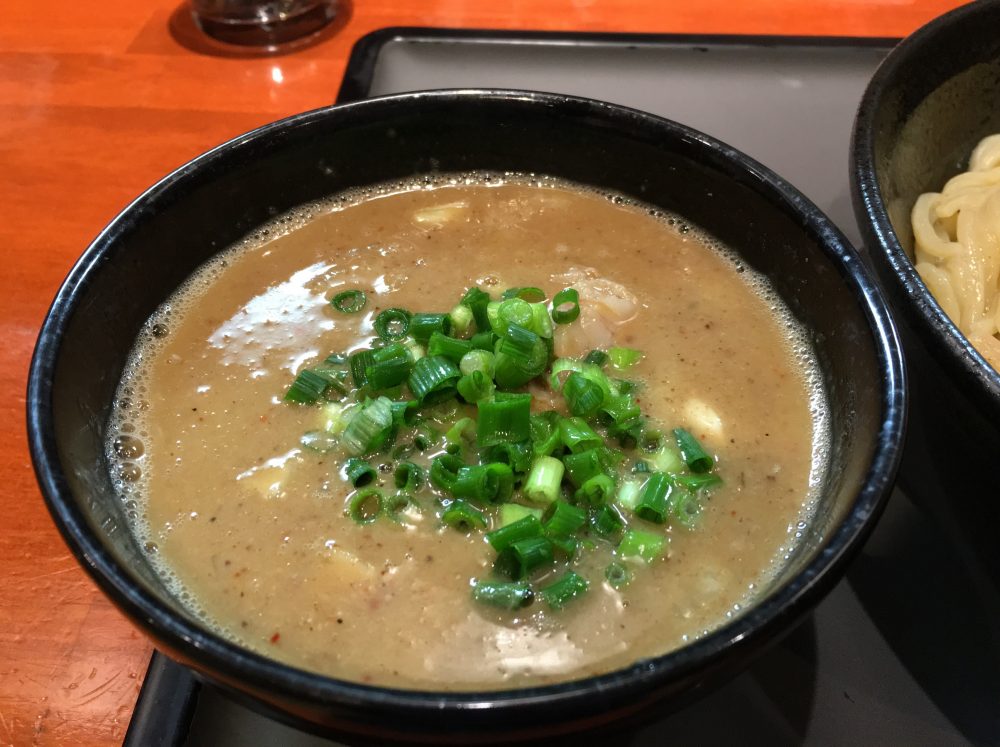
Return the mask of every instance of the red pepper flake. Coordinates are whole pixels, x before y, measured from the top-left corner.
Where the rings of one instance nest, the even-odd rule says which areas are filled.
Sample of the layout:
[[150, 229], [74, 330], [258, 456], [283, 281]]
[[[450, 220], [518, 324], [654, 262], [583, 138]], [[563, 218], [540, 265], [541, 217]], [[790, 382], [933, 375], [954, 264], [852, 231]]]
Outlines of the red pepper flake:
[[275, 644], [279, 641], [280, 637], [280, 632], [276, 632], [271, 636], [270, 641], [273, 644]]

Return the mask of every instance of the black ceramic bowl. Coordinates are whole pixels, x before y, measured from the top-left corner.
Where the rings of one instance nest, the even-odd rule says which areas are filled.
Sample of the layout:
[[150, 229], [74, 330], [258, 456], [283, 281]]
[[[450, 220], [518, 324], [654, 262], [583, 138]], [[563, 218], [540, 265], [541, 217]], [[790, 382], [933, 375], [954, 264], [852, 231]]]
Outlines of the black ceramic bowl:
[[[469, 91], [408, 94], [319, 110], [286, 119], [230, 141], [172, 173], [124, 210], [86, 251], [61, 288], [42, 329], [32, 365], [28, 397], [29, 436], [37, 475], [54, 519], [81, 563], [113, 600], [170, 655], [262, 709], [328, 732], [415, 740], [488, 741], [589, 728], [695, 692], [738, 668], [801, 618], [836, 582], [878, 515], [894, 478], [903, 430], [905, 395], [903, 366], [894, 328], [874, 283], [838, 230], [802, 195], [751, 159], [695, 131], [650, 115], [589, 100], [522, 92]], [[473, 169], [545, 173], [619, 191], [682, 215], [713, 233], [769, 278], [800, 321], [811, 331], [828, 390], [833, 430], [832, 463], [813, 524], [774, 585], [742, 617], [681, 650], [606, 675], [541, 688], [475, 693], [414, 692], [359, 685], [290, 668], [220, 638], [191, 617], [163, 586], [128, 531], [121, 503], [110, 486], [103, 445], [109, 406], [133, 340], [145, 319], [199, 264], [279, 213], [346, 188], [435, 171], [453, 172]]]
[[950, 521], [1000, 581], [1000, 555], [995, 536], [1000, 526], [1000, 503], [995, 497], [1000, 478], [1000, 375], [988, 365], [940, 308], [914, 269], [910, 212], [920, 193], [941, 190], [948, 178], [966, 169], [971, 150], [983, 136], [1000, 132], [1000, 1], [983, 0], [947, 13], [914, 33], [889, 54], [872, 79], [861, 102], [855, 125], [851, 168], [855, 211], [866, 245], [894, 311], [910, 364], [912, 409], [901, 477], [909, 494]]

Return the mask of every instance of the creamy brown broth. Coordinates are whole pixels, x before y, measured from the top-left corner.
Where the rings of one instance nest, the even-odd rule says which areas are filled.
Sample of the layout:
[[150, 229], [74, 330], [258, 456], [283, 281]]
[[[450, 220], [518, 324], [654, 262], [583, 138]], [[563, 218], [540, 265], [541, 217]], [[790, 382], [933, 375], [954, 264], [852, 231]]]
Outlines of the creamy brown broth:
[[[823, 416], [814, 367], [796, 328], [764, 285], [687, 225], [607, 196], [555, 184], [496, 180], [395, 190], [316, 206], [271, 226], [267, 232], [224, 254], [201, 272], [151, 320], [122, 384], [111, 449], [125, 500], [135, 501], [136, 528], [155, 560], [196, 613], [233, 638], [269, 656], [338, 678], [408, 688], [470, 690], [540, 684], [608, 671], [674, 648], [737, 615], [794, 543], [822, 469]], [[348, 486], [339, 475], [339, 455], [310, 453], [298, 444], [303, 432], [320, 427], [318, 408], [288, 405], [280, 398], [297, 370], [336, 352], [365, 346], [374, 314], [388, 306], [447, 312], [473, 283], [487, 289], [539, 284], [550, 296], [568, 284], [579, 288], [589, 322], [561, 327], [556, 347], [574, 355], [609, 343], [641, 348], [646, 356], [627, 376], [646, 381], [641, 408], [667, 427], [687, 426], [717, 455], [724, 486], [713, 493], [698, 531], [672, 529], [669, 558], [637, 571], [634, 583], [617, 592], [603, 581], [607, 552], [585, 553], [576, 570], [592, 581], [589, 593], [559, 613], [535, 604], [513, 615], [484, 608], [470, 599], [470, 579], [487, 576], [494, 554], [481, 535], [440, 527], [432, 510], [360, 527], [344, 515]], [[618, 283], [637, 299], [638, 312], [632, 320], [596, 326], [585, 300], [598, 294], [604, 280]], [[331, 310], [327, 300], [339, 290], [358, 287], [370, 294], [364, 313], [346, 317]]]

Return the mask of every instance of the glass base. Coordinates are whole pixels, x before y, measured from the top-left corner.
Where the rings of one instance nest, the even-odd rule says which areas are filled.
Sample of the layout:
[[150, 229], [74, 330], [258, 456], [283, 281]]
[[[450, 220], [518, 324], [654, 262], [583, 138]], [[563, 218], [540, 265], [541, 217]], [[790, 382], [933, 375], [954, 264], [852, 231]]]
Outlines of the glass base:
[[[328, 25], [337, 16], [337, 3], [333, 0], [325, 0], [321, 2], [303, 3], [306, 7], [297, 12], [276, 14], [269, 16], [263, 12], [257, 14], [235, 13], [228, 15], [199, 11], [196, 7], [192, 7], [192, 15], [197, 26], [207, 35], [221, 42], [237, 46], [274, 48], [290, 42], [299, 40], [316, 33]], [[269, 4], [261, 3], [263, 7]]]

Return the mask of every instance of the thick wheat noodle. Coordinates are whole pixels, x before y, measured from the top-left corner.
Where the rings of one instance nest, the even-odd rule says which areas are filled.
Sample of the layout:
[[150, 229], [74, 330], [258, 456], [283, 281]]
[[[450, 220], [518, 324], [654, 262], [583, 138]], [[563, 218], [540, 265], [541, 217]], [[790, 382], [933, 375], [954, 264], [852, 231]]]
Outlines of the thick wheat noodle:
[[923, 193], [915, 203], [911, 217], [915, 240], [916, 269], [943, 310], [994, 368], [1000, 369], [1000, 207], [1000, 134], [985, 137], [972, 152], [968, 170], [948, 180], [941, 193]]

